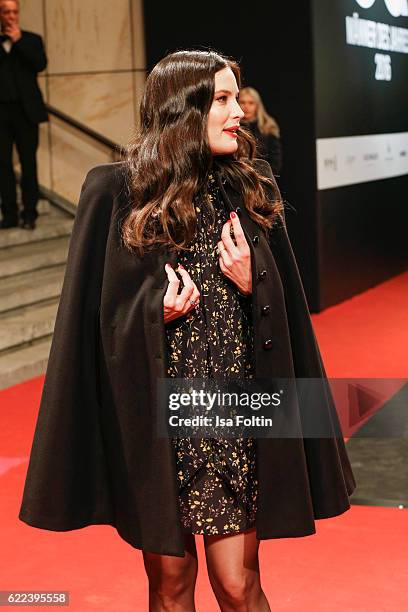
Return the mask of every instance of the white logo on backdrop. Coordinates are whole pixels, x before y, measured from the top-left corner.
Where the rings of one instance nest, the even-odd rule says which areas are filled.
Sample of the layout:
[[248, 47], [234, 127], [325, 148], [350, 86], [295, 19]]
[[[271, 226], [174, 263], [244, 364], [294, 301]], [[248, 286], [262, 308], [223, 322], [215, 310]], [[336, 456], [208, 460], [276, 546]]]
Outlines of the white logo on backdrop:
[[408, 16], [408, 0], [384, 0], [387, 8], [391, 15], [395, 17]]
[[[361, 18], [357, 12], [353, 12], [353, 16], [345, 16], [346, 28], [346, 43], [350, 45], [364, 47], [381, 51], [374, 54], [375, 74], [375, 79], [381, 81], [392, 81], [392, 59], [390, 54], [381, 52], [388, 52], [408, 54], [408, 28], [375, 21], [371, 19]], [[408, 0], [383, 0], [387, 9], [393, 17], [408, 17]], [[367, 9], [373, 6], [376, 0], [355, 0], [362, 9]]]
[[371, 8], [371, 7], [375, 2], [377, 0], [356, 0], [356, 1], [359, 5], [361, 7], [365, 9]]
[[[384, 0], [386, 7], [389, 12], [393, 17], [408, 16], [408, 0]], [[356, 0], [360, 7], [364, 9], [368, 9], [372, 7], [376, 0]]]

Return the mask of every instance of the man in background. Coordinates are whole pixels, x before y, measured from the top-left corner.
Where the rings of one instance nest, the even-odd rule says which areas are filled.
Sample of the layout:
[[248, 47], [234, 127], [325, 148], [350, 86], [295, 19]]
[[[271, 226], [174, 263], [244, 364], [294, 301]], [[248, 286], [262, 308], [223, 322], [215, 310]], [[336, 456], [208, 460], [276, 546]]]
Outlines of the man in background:
[[47, 60], [41, 36], [27, 31], [21, 31], [19, 25], [19, 4], [17, 0], [0, 0], [0, 23], [1, 27], [0, 38], [0, 191], [2, 218], [0, 229], [4, 229], [18, 226], [18, 214], [16, 194], [16, 181], [12, 161], [13, 144], [16, 146], [21, 166], [21, 185], [22, 195], [21, 226], [26, 229], [34, 229], [38, 213], [36, 209], [39, 195], [36, 156], [39, 138], [39, 123], [47, 121], [48, 116], [37, 81], [37, 74], [46, 68]]

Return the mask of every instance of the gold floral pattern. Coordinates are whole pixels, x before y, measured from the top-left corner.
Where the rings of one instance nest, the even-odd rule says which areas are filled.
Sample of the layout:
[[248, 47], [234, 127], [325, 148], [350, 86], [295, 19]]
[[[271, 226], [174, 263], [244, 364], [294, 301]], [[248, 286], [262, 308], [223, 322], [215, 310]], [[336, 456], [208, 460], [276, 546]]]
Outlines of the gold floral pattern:
[[[197, 229], [195, 238], [188, 251], [179, 251], [178, 262], [184, 266], [197, 286], [201, 295], [199, 305], [185, 316], [174, 320], [166, 325], [166, 334], [168, 353], [168, 375], [177, 378], [252, 378], [254, 374], [251, 308], [251, 298], [241, 295], [234, 283], [225, 277], [219, 266], [217, 244], [221, 237], [222, 227], [228, 219], [229, 215], [214, 179], [210, 174], [206, 192], [196, 198]], [[216, 535], [242, 532], [254, 526], [257, 506], [256, 451], [256, 440], [248, 438], [173, 438], [178, 476], [181, 519], [184, 533]]]

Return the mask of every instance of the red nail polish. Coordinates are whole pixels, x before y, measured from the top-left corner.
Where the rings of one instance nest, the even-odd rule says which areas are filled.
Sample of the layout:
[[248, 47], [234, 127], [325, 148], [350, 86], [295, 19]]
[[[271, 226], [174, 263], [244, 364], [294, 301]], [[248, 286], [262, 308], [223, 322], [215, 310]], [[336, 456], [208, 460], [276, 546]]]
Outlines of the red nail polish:
[[169, 265], [172, 269], [172, 264], [170, 262], [166, 262], [166, 265]]
[[231, 212], [230, 215], [231, 218], [235, 218], [236, 217], [236, 213], [235, 212]]
[[183, 265], [182, 264], [178, 264], [178, 266], [184, 270], [185, 269]]

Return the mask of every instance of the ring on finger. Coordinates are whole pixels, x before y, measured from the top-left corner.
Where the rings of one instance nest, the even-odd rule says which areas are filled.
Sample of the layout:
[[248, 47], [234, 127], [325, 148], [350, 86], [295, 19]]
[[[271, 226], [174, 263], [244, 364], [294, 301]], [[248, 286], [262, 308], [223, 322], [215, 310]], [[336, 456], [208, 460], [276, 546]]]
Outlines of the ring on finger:
[[198, 302], [198, 300], [193, 300], [189, 299], [190, 304], [194, 306], [196, 306]]

